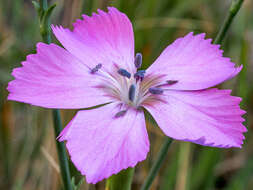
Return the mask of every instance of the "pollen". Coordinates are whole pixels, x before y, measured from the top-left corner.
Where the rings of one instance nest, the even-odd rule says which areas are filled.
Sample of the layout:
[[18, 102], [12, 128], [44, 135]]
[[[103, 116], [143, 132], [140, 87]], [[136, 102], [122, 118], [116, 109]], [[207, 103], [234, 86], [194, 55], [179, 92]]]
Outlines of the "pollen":
[[91, 74], [93, 74], [97, 72], [98, 70], [102, 68], [102, 64], [100, 63], [98, 64], [92, 69], [91, 70]]
[[153, 88], [149, 88], [149, 92], [152, 94], [156, 95], [163, 94], [163, 89], [155, 87], [151, 87]]
[[118, 71], [118, 75], [119, 74], [122, 76], [129, 78], [131, 78], [131, 75], [127, 70], [123, 69], [119, 69]]
[[129, 87], [129, 93], [128, 94], [129, 100], [133, 102], [135, 97], [136, 86], [133, 84]]

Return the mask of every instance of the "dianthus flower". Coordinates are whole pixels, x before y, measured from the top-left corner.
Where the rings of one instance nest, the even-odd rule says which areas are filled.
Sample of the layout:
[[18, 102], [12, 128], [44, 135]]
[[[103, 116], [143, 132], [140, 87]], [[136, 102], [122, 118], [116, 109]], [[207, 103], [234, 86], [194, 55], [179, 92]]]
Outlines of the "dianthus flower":
[[243, 66], [237, 67], [227, 58], [223, 57], [220, 46], [211, 44], [211, 39], [205, 39], [205, 34], [194, 35], [190, 33], [169, 45], [147, 70], [140, 70], [143, 55], [134, 53], [134, 37], [131, 23], [125, 14], [121, 13], [115, 8], [108, 8], [108, 12], [99, 11], [90, 17], [83, 15], [83, 20], [75, 21], [73, 31], [59, 26], [52, 26], [53, 33], [65, 48], [52, 44], [37, 43], [37, 54], [28, 55], [26, 61], [22, 62], [22, 67], [14, 69], [12, 74], [15, 78], [8, 86], [9, 94], [8, 99], [48, 108], [77, 109], [92, 107], [98, 105], [104, 105], [98, 108], [89, 110], [79, 110], [75, 116], [60, 134], [59, 141], [67, 141], [66, 146], [73, 162], [89, 183], [95, 183], [116, 173], [128, 167], [133, 167], [139, 162], [145, 159], [149, 150], [149, 141], [144, 118], [144, 108], [152, 115], [163, 132], [168, 136], [174, 139], [193, 142], [201, 145], [226, 148], [233, 147], [241, 147], [246, 129], [242, 124], [244, 111], [240, 109], [239, 104], [242, 98], [230, 96], [231, 90], [220, 90], [216, 88], [209, 88], [233, 77], [239, 73]]

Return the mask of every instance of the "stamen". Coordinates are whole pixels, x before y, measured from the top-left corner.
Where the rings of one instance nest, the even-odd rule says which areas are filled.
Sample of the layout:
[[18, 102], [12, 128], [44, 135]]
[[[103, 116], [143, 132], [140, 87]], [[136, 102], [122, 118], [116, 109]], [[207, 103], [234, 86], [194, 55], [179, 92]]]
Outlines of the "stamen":
[[141, 53], [137, 53], [135, 59], [134, 63], [136, 68], [137, 68], [137, 69], [141, 67], [142, 63], [142, 54]]
[[167, 80], [167, 82], [166, 80], [167, 84], [172, 85], [177, 83], [179, 81], [173, 80]]
[[134, 75], [134, 79], [135, 77], [136, 81], [141, 80], [141, 82], [144, 78], [145, 70], [141, 70], [137, 71]]
[[115, 114], [115, 118], [118, 118], [124, 116], [126, 114], [127, 110], [121, 110], [123, 111], [119, 111], [119, 112]]
[[97, 72], [98, 70], [102, 68], [102, 64], [100, 63], [97, 65], [92, 69], [91, 70], [91, 74], [93, 74]]
[[119, 74], [125, 77], [130, 78], [131, 76], [131, 75], [127, 70], [123, 69], [119, 69], [118, 72]]
[[132, 84], [129, 88], [129, 95], [128, 93], [129, 97], [129, 100], [133, 102], [134, 101], [135, 93], [136, 88], [134, 84]]
[[158, 95], [163, 93], [163, 89], [155, 87], [151, 87], [153, 88], [149, 88], [149, 91], [151, 94]]

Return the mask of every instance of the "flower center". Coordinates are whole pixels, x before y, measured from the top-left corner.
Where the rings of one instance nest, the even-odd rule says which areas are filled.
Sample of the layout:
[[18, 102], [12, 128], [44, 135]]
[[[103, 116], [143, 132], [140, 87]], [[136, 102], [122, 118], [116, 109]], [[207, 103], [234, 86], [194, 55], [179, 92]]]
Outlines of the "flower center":
[[[121, 110], [120, 112], [115, 115], [115, 117], [119, 117], [123, 116], [129, 107], [133, 107], [137, 109], [141, 106], [145, 104], [155, 103], [157, 101], [161, 100], [161, 96], [165, 90], [162, 87], [165, 85], [172, 85], [178, 82], [176, 81], [162, 81], [164, 76], [157, 74], [153, 74], [155, 75], [149, 74], [145, 75], [145, 70], [139, 70], [135, 73], [131, 73], [125, 69], [119, 67], [115, 63], [115, 68], [111, 73], [107, 72], [102, 69], [102, 64], [98, 64], [95, 68], [91, 69], [91, 74], [97, 74], [102, 76], [101, 84], [97, 87], [103, 90], [106, 96], [110, 96], [111, 97], [122, 104], [125, 109]], [[142, 55], [137, 52], [134, 64], [137, 69], [141, 67], [142, 61]]]

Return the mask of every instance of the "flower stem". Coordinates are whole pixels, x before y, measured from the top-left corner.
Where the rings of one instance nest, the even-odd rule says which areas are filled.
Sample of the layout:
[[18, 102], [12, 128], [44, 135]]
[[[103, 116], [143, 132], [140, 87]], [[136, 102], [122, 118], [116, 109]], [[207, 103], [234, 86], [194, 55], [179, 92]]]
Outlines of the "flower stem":
[[214, 44], [221, 44], [231, 24], [235, 16], [238, 12], [241, 7], [241, 6], [243, 2], [243, 0], [232, 0], [231, 6], [230, 7], [229, 12], [226, 18], [225, 19], [225, 20], [218, 33], [214, 41]]
[[132, 180], [134, 173], [134, 168], [127, 168], [129, 169], [123, 170], [119, 173], [115, 175], [114, 175], [107, 179], [106, 184], [106, 190], [130, 190], [131, 188]]
[[157, 175], [160, 168], [162, 164], [165, 159], [169, 148], [173, 140], [171, 138], [165, 137], [165, 139], [163, 143], [162, 147], [158, 155], [157, 159], [151, 169], [147, 178], [141, 188], [141, 190], [148, 190], [150, 187], [156, 176]]
[[[58, 154], [60, 167], [61, 171], [62, 179], [65, 189], [66, 190], [72, 190], [71, 176], [70, 175], [69, 167], [67, 155], [65, 148], [64, 142], [62, 142], [56, 141], [56, 145]], [[55, 135], [57, 138], [62, 129], [62, 124], [61, 122], [60, 111], [56, 109], [54, 110], [53, 111], [53, 115], [54, 127]]]
[[[40, 32], [44, 42], [48, 44], [51, 43], [51, 37], [50, 20], [50, 16], [55, 6], [56, 5], [53, 5], [48, 8], [47, 0], [39, 0], [39, 3], [38, 3], [34, 1], [33, 3], [38, 12], [40, 23]], [[62, 180], [64, 185], [65, 190], [72, 190], [71, 176], [70, 175], [68, 160], [67, 155], [65, 148], [65, 146], [63, 142], [56, 141], [56, 145], [58, 154], [60, 167], [61, 171]], [[55, 137], [58, 137], [62, 129], [61, 117], [60, 116], [60, 111], [54, 108], [53, 113], [54, 129], [55, 133]]]

